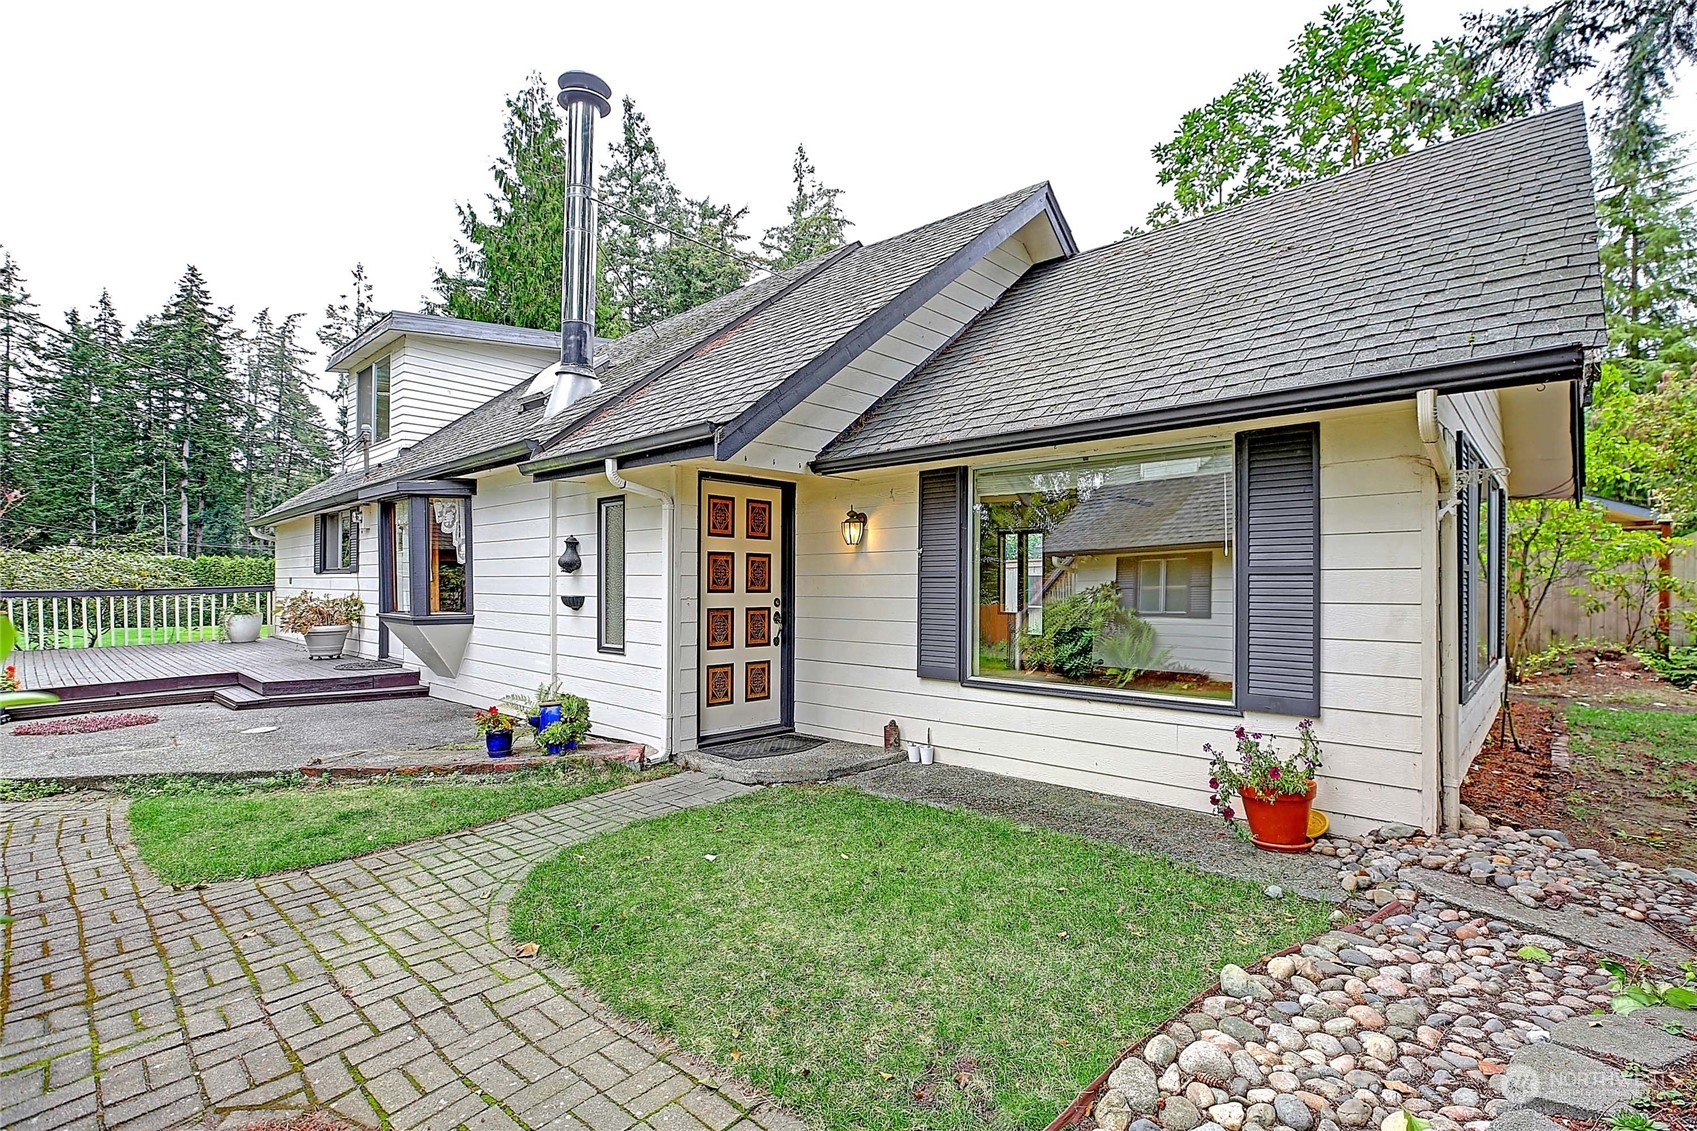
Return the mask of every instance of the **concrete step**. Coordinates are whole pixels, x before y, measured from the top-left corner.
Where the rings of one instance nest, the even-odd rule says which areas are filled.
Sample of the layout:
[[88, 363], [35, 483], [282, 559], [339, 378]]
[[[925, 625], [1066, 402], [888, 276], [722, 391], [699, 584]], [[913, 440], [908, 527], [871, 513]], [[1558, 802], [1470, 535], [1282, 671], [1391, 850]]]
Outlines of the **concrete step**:
[[280, 694], [264, 694], [245, 686], [219, 688], [211, 697], [212, 701], [232, 710], [315, 705], [322, 704], [417, 698], [429, 696], [429, 687], [415, 683], [408, 685], [367, 688], [351, 688], [296, 692]]

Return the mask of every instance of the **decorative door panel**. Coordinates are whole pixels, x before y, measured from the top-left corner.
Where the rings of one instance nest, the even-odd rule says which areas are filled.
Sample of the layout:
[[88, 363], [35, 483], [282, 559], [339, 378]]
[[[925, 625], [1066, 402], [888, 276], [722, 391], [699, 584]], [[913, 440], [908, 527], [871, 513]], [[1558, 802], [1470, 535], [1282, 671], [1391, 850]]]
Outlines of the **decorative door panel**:
[[783, 490], [780, 486], [704, 478], [701, 485], [700, 572], [701, 645], [700, 733], [705, 738], [783, 726], [786, 677], [783, 643], [785, 624], [783, 564], [784, 559]]

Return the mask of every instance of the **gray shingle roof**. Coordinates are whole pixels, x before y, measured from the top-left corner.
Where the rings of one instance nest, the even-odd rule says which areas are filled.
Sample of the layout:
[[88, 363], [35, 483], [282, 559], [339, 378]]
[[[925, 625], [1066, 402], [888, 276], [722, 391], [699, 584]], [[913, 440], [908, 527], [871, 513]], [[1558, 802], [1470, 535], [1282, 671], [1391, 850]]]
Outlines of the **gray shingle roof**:
[[1086, 555], [1196, 544], [1214, 539], [1225, 527], [1226, 511], [1220, 474], [1178, 477], [1109, 485], [1091, 493], [1044, 537], [1044, 553], [1056, 555]]
[[529, 381], [519, 384], [431, 434], [385, 463], [374, 465], [368, 473], [358, 469], [338, 473], [300, 493], [253, 521], [267, 524], [354, 498], [362, 487], [398, 478], [427, 478], [474, 457], [528, 442], [539, 446], [588, 415], [680, 351], [702, 341], [818, 267], [827, 257], [820, 257], [765, 278], [698, 307], [597, 347], [596, 364], [601, 388], [560, 416], [545, 421], [542, 406], [524, 407]]
[[745, 322], [732, 333], [716, 336], [684, 364], [623, 396], [603, 397], [604, 406], [539, 454], [539, 458], [558, 460], [708, 422], [722, 424], [731, 422], [976, 237], [1048, 187], [1040, 183], [869, 246], [851, 249]]
[[1559, 347], [1598, 348], [1605, 339], [1589, 157], [1583, 109], [1572, 105], [1035, 268], [945, 351], [895, 387], [821, 454], [821, 469], [922, 460], [940, 444], [964, 442], [1009, 447], [1032, 428], [1125, 420], [1174, 407], [1252, 397]]

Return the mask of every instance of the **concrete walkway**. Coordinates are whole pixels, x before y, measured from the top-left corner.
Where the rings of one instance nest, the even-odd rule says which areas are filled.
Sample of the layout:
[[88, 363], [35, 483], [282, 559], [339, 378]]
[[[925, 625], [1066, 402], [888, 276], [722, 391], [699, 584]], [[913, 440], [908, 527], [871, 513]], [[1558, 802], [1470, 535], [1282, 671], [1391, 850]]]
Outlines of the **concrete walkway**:
[[504, 936], [504, 907], [528, 869], [568, 844], [642, 818], [737, 796], [747, 787], [684, 773], [354, 860], [263, 879], [173, 892], [153, 879], [131, 847], [120, 805], [96, 799], [53, 799], [0, 806], [4, 897], [12, 915], [0, 1001], [0, 1127], [15, 1131], [67, 1128], [144, 1131], [198, 1124], [237, 1126], [263, 1109], [325, 1107], [372, 1127], [632, 1131], [797, 1131], [800, 1123], [673, 1049], [612, 1018], [559, 968], [514, 958]]

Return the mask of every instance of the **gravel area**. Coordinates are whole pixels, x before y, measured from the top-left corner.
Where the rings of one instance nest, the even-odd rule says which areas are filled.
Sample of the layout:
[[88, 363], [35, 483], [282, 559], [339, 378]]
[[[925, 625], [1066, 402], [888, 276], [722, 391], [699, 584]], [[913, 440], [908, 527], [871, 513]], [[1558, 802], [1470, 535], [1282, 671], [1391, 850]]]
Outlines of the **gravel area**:
[[1123, 845], [1137, 852], [1169, 856], [1206, 871], [1247, 879], [1330, 902], [1341, 902], [1335, 860], [1306, 854], [1278, 855], [1260, 851], [1228, 832], [1217, 817], [1161, 805], [947, 765], [918, 766], [902, 762], [843, 779], [871, 794], [948, 807], [965, 808]]
[[171, 773], [236, 774], [296, 769], [318, 760], [329, 760], [359, 751], [421, 750], [478, 743], [470, 723], [471, 708], [437, 699], [411, 699], [233, 711], [210, 703], [147, 708], [160, 722], [92, 735], [14, 736], [17, 723], [0, 726], [0, 778], [21, 779], [54, 778], [92, 783], [124, 775]]
[[1361, 925], [1362, 933], [1330, 932], [1252, 973], [1233, 966], [1222, 970], [1220, 992], [1152, 1036], [1116, 1067], [1095, 1107], [1094, 1121], [1106, 1131], [1245, 1131], [1345, 1131], [1376, 1127], [1398, 1108], [1430, 1118], [1434, 1131], [1487, 1128], [1493, 1118], [1515, 1106], [1501, 1080], [1514, 1053], [1547, 1038], [1565, 1021], [1608, 1005], [1608, 983], [1591, 954], [1557, 939], [1424, 900], [1406, 912]]
[[1469, 814], [1466, 828], [1459, 834], [1428, 836], [1402, 826], [1388, 826], [1361, 838], [1326, 838], [1314, 850], [1337, 860], [1340, 886], [1367, 907], [1385, 905], [1398, 898], [1409, 899], [1413, 889], [1434, 890], [1455, 902], [1469, 903], [1469, 886], [1481, 896], [1506, 897], [1529, 912], [1558, 911], [1574, 927], [1558, 928], [1569, 937], [1584, 938], [1599, 926], [1608, 934], [1643, 938], [1645, 924], [1685, 950], [1697, 949], [1697, 873], [1680, 867], [1658, 868], [1610, 857], [1592, 848], [1573, 848], [1566, 833], [1552, 829], [1517, 830], [1505, 825], [1494, 828]]

